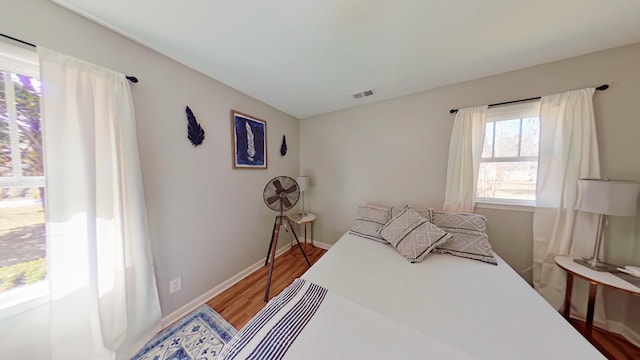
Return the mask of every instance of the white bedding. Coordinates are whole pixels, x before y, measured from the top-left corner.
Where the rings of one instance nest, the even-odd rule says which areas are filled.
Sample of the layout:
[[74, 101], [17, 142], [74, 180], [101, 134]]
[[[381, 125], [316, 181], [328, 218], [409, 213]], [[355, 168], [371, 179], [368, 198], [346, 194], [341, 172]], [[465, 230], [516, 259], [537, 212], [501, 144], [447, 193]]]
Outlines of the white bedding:
[[[411, 264], [389, 246], [346, 233], [325, 255], [304, 274], [303, 278], [319, 285], [383, 317], [410, 328], [432, 339], [436, 339], [481, 359], [603, 359], [604, 357], [510, 267], [499, 256], [497, 266], [449, 255], [430, 254], [421, 263]], [[320, 346], [330, 341], [322, 338]], [[424, 358], [430, 353], [426, 347]]]
[[475, 358], [462, 351], [389, 319], [310, 282], [298, 278], [293, 284], [276, 297], [229, 342], [219, 356], [219, 360], [246, 359], [307, 359], [311, 360], [342, 359], [410, 359], [422, 358], [471, 360]]

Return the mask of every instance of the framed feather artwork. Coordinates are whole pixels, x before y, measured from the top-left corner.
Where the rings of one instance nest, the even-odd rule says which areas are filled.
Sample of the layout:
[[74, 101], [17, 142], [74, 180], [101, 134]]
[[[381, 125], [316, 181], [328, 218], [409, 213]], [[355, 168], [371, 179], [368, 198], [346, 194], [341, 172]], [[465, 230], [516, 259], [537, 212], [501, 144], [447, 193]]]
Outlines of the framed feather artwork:
[[238, 169], [267, 169], [267, 126], [266, 121], [257, 118], [231, 109], [231, 122], [233, 154], [233, 168]]

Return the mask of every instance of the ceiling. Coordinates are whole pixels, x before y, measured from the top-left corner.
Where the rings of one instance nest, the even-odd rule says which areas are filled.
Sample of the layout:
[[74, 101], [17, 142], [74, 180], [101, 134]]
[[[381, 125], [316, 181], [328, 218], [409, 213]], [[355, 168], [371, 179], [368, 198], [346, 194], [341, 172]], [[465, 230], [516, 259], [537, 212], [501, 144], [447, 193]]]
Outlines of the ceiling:
[[[442, 86], [640, 41], [640, 0], [634, 0], [279, 0], [268, 1], [260, 0], [51, 0], [61, 5], [280, 110], [300, 119], [323, 113], [396, 97]], [[355, 100], [351, 94], [374, 88], [376, 95]]]

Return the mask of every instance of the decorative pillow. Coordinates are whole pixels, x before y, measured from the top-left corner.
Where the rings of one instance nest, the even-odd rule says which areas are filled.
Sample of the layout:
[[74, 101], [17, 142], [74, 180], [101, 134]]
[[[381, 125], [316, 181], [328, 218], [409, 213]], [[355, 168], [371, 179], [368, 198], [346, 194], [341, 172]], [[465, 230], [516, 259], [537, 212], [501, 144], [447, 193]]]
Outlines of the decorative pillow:
[[396, 217], [409, 207], [409, 205], [407, 205], [403, 207], [390, 207], [390, 220]]
[[412, 263], [418, 263], [438, 245], [448, 241], [452, 236], [428, 221], [416, 211], [408, 207], [386, 224], [380, 231], [380, 235], [402, 255]]
[[380, 236], [379, 231], [390, 219], [391, 210], [387, 207], [372, 205], [363, 205], [359, 207], [358, 214], [354, 226], [349, 231], [349, 233], [365, 238], [387, 244], [387, 241]]
[[[401, 208], [399, 207], [392, 207], [390, 208], [391, 214], [390, 219], [392, 219], [398, 216], [404, 210], [410, 207], [411, 206], [407, 205]], [[425, 210], [421, 210], [413, 209], [416, 211], [429, 222], [433, 222], [431, 220], [431, 209]]]
[[439, 227], [453, 235], [452, 239], [446, 243], [440, 245], [432, 252], [440, 254], [447, 254], [476, 260], [497, 265], [497, 261], [494, 256], [486, 232], [486, 218], [482, 215], [475, 214], [451, 213], [442, 212], [430, 209], [432, 216], [432, 222]]

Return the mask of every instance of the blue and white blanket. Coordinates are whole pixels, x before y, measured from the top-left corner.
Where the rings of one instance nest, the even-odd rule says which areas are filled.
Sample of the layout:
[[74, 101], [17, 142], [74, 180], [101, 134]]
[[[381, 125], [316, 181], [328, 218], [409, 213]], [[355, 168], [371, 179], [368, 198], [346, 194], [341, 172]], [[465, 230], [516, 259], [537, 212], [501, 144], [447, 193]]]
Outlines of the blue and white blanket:
[[449, 345], [376, 313], [306, 280], [296, 279], [290, 286], [272, 300], [242, 328], [238, 333], [224, 348], [217, 359], [360, 359], [421, 358], [427, 357], [453, 359], [473, 359], [470, 355]]

